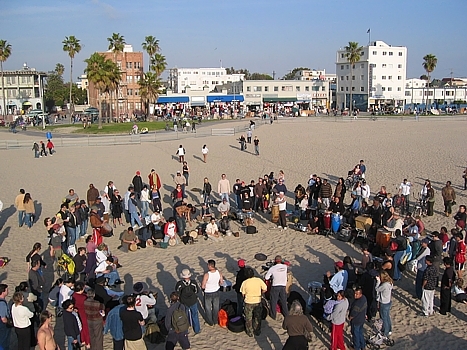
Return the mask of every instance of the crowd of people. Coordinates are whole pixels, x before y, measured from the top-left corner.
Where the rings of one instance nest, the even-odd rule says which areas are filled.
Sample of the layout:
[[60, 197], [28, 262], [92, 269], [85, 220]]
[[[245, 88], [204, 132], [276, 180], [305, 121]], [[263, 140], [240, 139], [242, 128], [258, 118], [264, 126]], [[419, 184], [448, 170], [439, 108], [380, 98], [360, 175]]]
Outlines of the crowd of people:
[[[62, 317], [69, 350], [80, 344], [92, 349], [103, 349], [103, 333], [111, 332], [114, 349], [145, 349], [143, 334], [154, 325], [166, 329], [166, 349], [173, 349], [178, 342], [183, 349], [190, 349], [189, 326], [195, 335], [201, 332], [197, 302], [199, 293], [203, 290], [203, 303], [207, 327], [217, 325], [221, 306], [219, 288], [226, 286], [224, 279], [214, 260], [207, 260], [207, 270], [200, 284], [193, 278], [190, 270], [184, 269], [170, 296], [170, 306], [164, 318], [160, 317], [157, 305], [157, 294], [147, 290], [141, 281], [132, 286], [133, 293], [126, 295], [118, 289], [122, 282], [118, 270], [122, 267], [104, 240], [119, 226], [127, 226], [120, 238], [121, 249], [131, 251], [151, 246], [178, 245], [195, 229], [194, 221], [201, 223], [199, 233], [216, 243], [232, 231], [229, 223], [232, 212], [264, 216], [277, 213], [277, 228], [287, 230], [288, 213], [286, 177], [282, 169], [276, 178], [274, 171], [248, 183], [238, 177], [232, 185], [226, 175], [222, 174], [215, 192], [208, 178], [204, 178], [201, 203], [188, 203], [188, 188], [190, 169], [185, 159], [186, 151], [181, 144], [176, 153], [182, 166], [173, 179], [175, 187], [171, 194], [172, 204], [164, 213], [160, 190], [163, 184], [161, 177], [153, 168], [144, 181], [137, 170], [123, 197], [112, 180], [101, 190], [90, 184], [84, 200], [71, 188], [61, 202], [57, 214], [43, 219], [49, 238], [49, 251], [54, 271], [65, 272], [56, 280], [50, 292], [44, 291], [47, 265], [40, 255], [42, 244], [36, 243], [26, 258], [28, 265], [28, 279], [16, 287], [9, 306], [5, 299], [9, 294], [8, 286], [0, 283], [0, 345], [8, 350], [10, 330], [7, 325], [10, 319], [18, 337], [18, 349], [26, 349], [37, 344], [44, 349], [56, 349], [50, 318], [54, 315], [44, 308], [49, 303], [55, 307], [55, 316]], [[349, 256], [335, 263], [335, 273], [328, 272], [324, 277], [320, 300], [323, 311], [320, 317], [331, 322], [331, 349], [344, 349], [344, 323], [350, 322], [354, 349], [365, 349], [364, 323], [375, 319], [377, 311], [382, 321], [382, 334], [388, 338], [392, 335], [391, 312], [393, 284], [403, 277], [401, 265], [410, 244], [416, 265], [414, 296], [421, 300], [424, 317], [434, 315], [433, 301], [436, 288], [440, 288], [440, 315], [451, 311], [451, 297], [462, 304], [467, 302], [462, 276], [465, 260], [465, 244], [466, 206], [460, 205], [449, 237], [445, 226], [429, 235], [421, 217], [433, 215], [434, 193], [430, 180], [426, 180], [420, 192], [423, 209], [420, 216], [411, 216], [411, 183], [404, 178], [393, 197], [384, 186], [372, 197], [366, 174], [366, 165], [362, 159], [349, 174], [351, 183], [340, 177], [333, 189], [329, 181], [312, 173], [305, 187], [300, 184], [295, 187], [293, 212], [299, 212], [299, 219], [306, 220], [309, 234], [319, 233], [323, 230], [322, 213], [329, 212], [342, 214], [342, 220], [354, 226], [358, 215], [371, 217], [372, 223], [366, 234], [360, 263], [354, 263]], [[288, 266], [279, 254], [263, 279], [242, 259], [238, 261], [239, 272], [233, 288], [237, 294], [236, 316], [244, 315], [246, 333], [249, 337], [260, 336], [263, 305], [261, 296], [268, 292], [270, 317], [275, 321], [278, 307], [283, 317], [283, 326], [289, 336], [283, 349], [307, 349], [313, 328], [308, 317], [304, 315], [306, 309], [299, 301], [287, 301]], [[36, 220], [34, 202], [30, 193], [21, 188], [15, 200], [19, 226], [32, 227]], [[446, 215], [451, 216], [456, 196], [449, 180], [441, 191]], [[378, 246], [375, 239], [381, 227], [391, 233], [391, 241], [388, 247]], [[207, 147], [203, 146], [204, 163], [207, 159]], [[248, 135], [245, 143], [252, 143], [252, 135]], [[196, 218], [197, 205], [202, 213]], [[445, 269], [441, 277], [441, 263]], [[350, 204], [345, 200], [350, 193]], [[374, 259], [378, 254], [382, 259]]]

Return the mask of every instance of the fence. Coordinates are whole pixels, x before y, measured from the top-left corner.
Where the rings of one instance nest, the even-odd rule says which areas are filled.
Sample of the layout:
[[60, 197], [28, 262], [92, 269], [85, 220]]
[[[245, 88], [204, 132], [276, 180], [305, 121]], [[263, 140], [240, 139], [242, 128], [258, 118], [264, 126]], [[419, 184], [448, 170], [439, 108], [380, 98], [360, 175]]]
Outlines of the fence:
[[[97, 146], [129, 145], [154, 142], [160, 142], [186, 139], [191, 138], [199, 138], [211, 136], [234, 136], [238, 133], [243, 133], [248, 129], [248, 125], [243, 125], [232, 128], [224, 128], [214, 129], [200, 128], [193, 132], [158, 131], [153, 133], [133, 135], [121, 135], [113, 136], [97, 135], [79, 136], [73, 135], [63, 136], [52, 138], [56, 147], [74, 147]], [[0, 150], [7, 150], [28, 148], [32, 149], [33, 141], [29, 140], [0, 140]]]

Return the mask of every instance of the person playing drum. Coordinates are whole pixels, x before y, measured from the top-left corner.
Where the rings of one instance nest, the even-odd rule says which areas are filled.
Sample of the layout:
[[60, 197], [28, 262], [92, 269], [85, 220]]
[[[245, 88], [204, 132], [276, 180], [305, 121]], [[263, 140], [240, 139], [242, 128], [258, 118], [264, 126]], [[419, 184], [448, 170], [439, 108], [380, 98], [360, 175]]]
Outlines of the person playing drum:
[[122, 246], [126, 244], [129, 251], [131, 247], [129, 247], [133, 244], [135, 244], [138, 246], [140, 245], [140, 241], [138, 237], [136, 235], [134, 231], [133, 227], [129, 226], [127, 230], [125, 230], [122, 236]]

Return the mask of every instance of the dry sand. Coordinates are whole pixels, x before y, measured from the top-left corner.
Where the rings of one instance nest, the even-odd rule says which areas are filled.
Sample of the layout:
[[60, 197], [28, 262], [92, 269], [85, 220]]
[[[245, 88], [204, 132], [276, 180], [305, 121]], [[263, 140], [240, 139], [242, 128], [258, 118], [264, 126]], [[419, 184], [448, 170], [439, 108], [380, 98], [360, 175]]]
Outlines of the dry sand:
[[[298, 183], [306, 184], [310, 174], [315, 173], [329, 179], [334, 187], [337, 178], [344, 175], [362, 158], [367, 166], [367, 180], [374, 194], [381, 185], [386, 185], [389, 192], [395, 192], [398, 185], [405, 176], [414, 184], [414, 192], [419, 192], [425, 178], [430, 178], [436, 190], [435, 216], [426, 219], [427, 230], [437, 230], [444, 225], [451, 229], [454, 220], [443, 216], [441, 189], [447, 180], [451, 180], [458, 195], [457, 204], [465, 203], [462, 174], [466, 164], [462, 146], [465, 142], [465, 122], [455, 121], [398, 121], [314, 122], [301, 119], [262, 126], [253, 133], [260, 138], [260, 157], [254, 155], [253, 145], [241, 153], [236, 137], [213, 137], [128, 146], [69, 148], [58, 149], [53, 157], [34, 159], [32, 151], [26, 149], [1, 151], [0, 196], [5, 208], [0, 215], [0, 256], [9, 256], [13, 261], [0, 272], [0, 281], [13, 287], [27, 278], [25, 256], [36, 240], [47, 246], [46, 232], [42, 223], [43, 219], [56, 213], [69, 188], [73, 188], [84, 199], [90, 182], [102, 190], [109, 179], [124, 193], [136, 170], [140, 170], [144, 180], [151, 168], [155, 168], [163, 182], [164, 209], [169, 208], [169, 192], [173, 187], [172, 175], [181, 168], [174, 155], [180, 143], [187, 149], [187, 160], [191, 170], [189, 189], [202, 186], [203, 177], [208, 176], [215, 190], [221, 173], [226, 173], [232, 184], [237, 177], [249, 181], [270, 172], [284, 170], [289, 191], [289, 204], [293, 201], [291, 192]], [[194, 245], [170, 247], [166, 250], [149, 248], [132, 253], [117, 250], [119, 233], [106, 241], [124, 266], [119, 271], [125, 283], [121, 288], [130, 293], [133, 283], [142, 281], [159, 293], [158, 305], [163, 315], [167, 307], [168, 299], [182, 269], [189, 268], [200, 280], [208, 259], [215, 259], [219, 268], [228, 280], [235, 281], [237, 258], [244, 258], [250, 266], [261, 272], [261, 263], [253, 259], [255, 253], [262, 252], [270, 258], [279, 253], [291, 262], [294, 279], [293, 290], [300, 291], [305, 298], [308, 281], [321, 281], [323, 272], [332, 269], [333, 262], [347, 255], [359, 259], [358, 247], [322, 236], [308, 236], [290, 229], [284, 233], [273, 229], [268, 217], [256, 219], [259, 233], [255, 235], [240, 234], [240, 238], [228, 237], [221, 243], [200, 241]], [[421, 311], [421, 303], [412, 298], [415, 274], [406, 272], [403, 279], [394, 289], [392, 310], [394, 349], [461, 349], [467, 346], [465, 338], [466, 306], [454, 303], [450, 316], [416, 317]], [[192, 349], [281, 349], [288, 336], [279, 323], [268, 318], [263, 324], [261, 336], [253, 338], [217, 327], [211, 328], [202, 323], [202, 334], [191, 338]], [[19, 228], [13, 204], [19, 188], [25, 188], [36, 202], [38, 221], [32, 229]], [[316, 327], [312, 350], [329, 348], [329, 335]], [[206, 143], [210, 151], [207, 165], [201, 161], [201, 146]], [[235, 291], [221, 294], [221, 300], [236, 299]], [[64, 343], [62, 328], [57, 325], [57, 338], [62, 348]], [[190, 201], [199, 202], [199, 194], [188, 191]], [[350, 328], [346, 328], [346, 344], [350, 345]], [[105, 336], [105, 347], [111, 349], [111, 338]], [[12, 134], [0, 133], [0, 139], [12, 138]], [[149, 349], [164, 349], [163, 345], [149, 345]], [[49, 269], [46, 273], [51, 284], [53, 278]], [[29, 138], [18, 133], [14, 138]], [[438, 292], [434, 303], [439, 304]]]

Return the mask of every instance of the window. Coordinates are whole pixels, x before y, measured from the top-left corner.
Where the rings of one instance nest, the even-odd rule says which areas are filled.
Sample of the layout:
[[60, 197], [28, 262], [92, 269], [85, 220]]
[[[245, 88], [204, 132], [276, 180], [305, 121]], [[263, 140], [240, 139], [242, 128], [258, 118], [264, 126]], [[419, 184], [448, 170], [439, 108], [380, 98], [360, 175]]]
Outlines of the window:
[[305, 89], [305, 91], [309, 91], [309, 86], [306, 86]]
[[264, 89], [265, 92], [268, 92], [269, 91], [269, 87], [267, 86], [265, 86]]
[[397, 91], [401, 91], [401, 87], [399, 87], [398, 86]]
[[319, 86], [312, 86], [312, 91], [319, 91]]
[[392, 91], [392, 87], [388, 87], [388, 91]]
[[364, 56], [364, 51], [362, 51], [361, 53], [360, 51], [360, 56]]
[[387, 66], [387, 64], [382, 64], [382, 68], [386, 68]]
[[117, 65], [120, 70], [121, 68], [121, 64], [122, 62], [121, 61], [117, 61]]
[[373, 51], [372, 54], [373, 55], [377, 55], [377, 51]]
[[132, 78], [134, 78], [130, 75], [127, 75], [126, 78], [127, 83], [132, 83]]
[[126, 64], [126, 68], [129, 69], [133, 68], [132, 67], [132, 62], [127, 62]]
[[401, 56], [404, 54], [401, 52], [399, 52], [398, 55]]
[[382, 91], [386, 91], [386, 88], [384, 87], [381, 88]]
[[371, 91], [372, 89], [372, 91], [376, 91], [376, 87], [372, 87]]
[[326, 87], [324, 86], [322, 86], [321, 89], [321, 91], [326, 91]]
[[23, 76], [21, 78], [21, 83], [24, 84], [26, 83], [26, 78], [27, 77]]
[[346, 91], [349, 91], [349, 89], [350, 88], [346, 87]]
[[278, 86], [274, 86], [274, 91], [277, 92], [279, 91], [279, 87]]
[[343, 52], [341, 55], [341, 58], [345, 58], [345, 54]]
[[140, 63], [141, 62], [134, 62], [134, 68], [137, 69], [141, 68]]
[[142, 76], [137, 75], [133, 78], [135, 78], [135, 82], [136, 82], [140, 81], [141, 77]]
[[364, 75], [361, 75], [360, 78], [362, 80], [364, 80]]
[[386, 76], [382, 76], [382, 80], [386, 80]]
[[133, 89], [127, 89], [127, 94], [128, 96], [132, 96], [133, 94]]
[[283, 91], [293, 91], [293, 87], [291, 85], [289, 86], [282, 86], [281, 89]]
[[340, 76], [341, 79], [339, 79], [343, 81], [344, 80], [344, 76]]
[[251, 87], [249, 86], [247, 86], [247, 91], [250, 92], [251, 92]]
[[347, 69], [349, 69], [349, 65], [347, 63], [346, 68]]
[[352, 76], [352, 80], [355, 80], [355, 76]]
[[398, 68], [402, 68], [402, 64], [398, 64]]
[[360, 68], [364, 68], [364, 63], [362, 63], [361, 65], [360, 63]]
[[[411, 96], [410, 91], [405, 91], [405, 96]], [[398, 89], [400, 89], [399, 87]]]
[[363, 92], [364, 92], [364, 87], [360, 87], [360, 91]]
[[346, 76], [346, 80], [349, 80], [349, 76]]
[[262, 87], [260, 86], [254, 86], [253, 89], [254, 92], [261, 92], [262, 91]]
[[393, 52], [389, 52], [389, 56], [393, 56]]
[[355, 91], [355, 87], [352, 87], [352, 91]]
[[134, 91], [134, 95], [137, 96], [139, 95], [139, 89], [135, 89]]
[[196, 81], [190, 81], [190, 85], [197, 85]]
[[382, 54], [383, 56], [387, 55], [387, 52], [385, 51], [384, 50]]
[[376, 64], [370, 64], [371, 69], [372, 68], [376, 68]]
[[388, 76], [388, 80], [392, 80], [392, 76]]
[[298, 92], [300, 92], [300, 86], [296, 86], [295, 90]]
[[344, 91], [344, 88], [342, 87], [340, 87], [340, 91]]
[[398, 78], [398, 80], [402, 80], [402, 76], [398, 76], [397, 80]]
[[344, 68], [344, 65], [341, 65], [341, 70], [345, 69]]
[[211, 85], [216, 85], [216, 81], [211, 81]]

